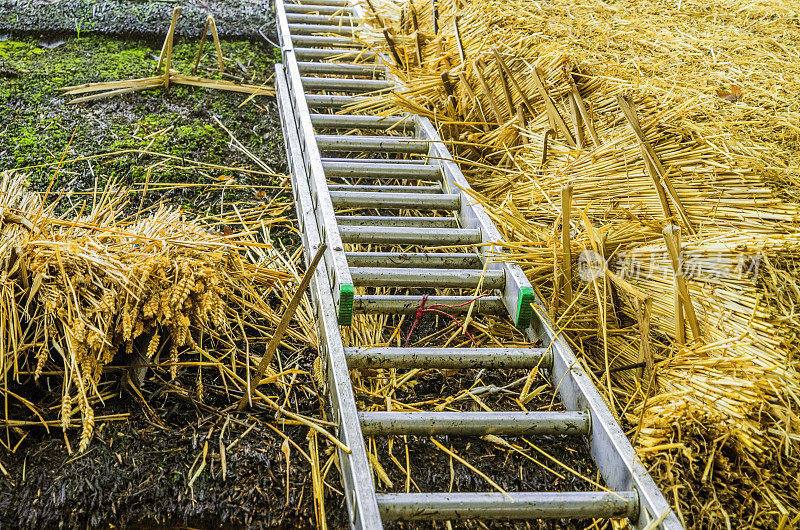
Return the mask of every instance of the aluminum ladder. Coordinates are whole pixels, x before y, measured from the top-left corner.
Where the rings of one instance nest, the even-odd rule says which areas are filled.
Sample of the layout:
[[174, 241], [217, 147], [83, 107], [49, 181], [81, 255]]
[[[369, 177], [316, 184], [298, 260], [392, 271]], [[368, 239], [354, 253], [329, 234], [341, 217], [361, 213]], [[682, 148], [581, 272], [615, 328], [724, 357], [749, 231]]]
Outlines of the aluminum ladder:
[[[324, 264], [315, 271], [311, 287], [321, 345], [331, 415], [341, 441], [350, 449], [338, 451], [350, 522], [353, 528], [382, 528], [385, 520], [505, 519], [626, 517], [634, 528], [680, 529], [681, 523], [638, 458], [619, 425], [569, 347], [544, 316], [531, 311], [537, 297], [520, 268], [513, 263], [488, 261], [481, 248], [503, 238], [484, 211], [466, 194], [469, 185], [430, 121], [417, 115], [385, 117], [347, 113], [341, 110], [368, 92], [393, 88], [382, 58], [350, 39], [364, 17], [360, 7], [345, 0], [303, 0], [302, 4], [274, 0], [283, 64], [276, 64], [276, 90], [297, 213], [307, 263], [325, 242]], [[437, 435], [453, 436], [567, 434], [584, 437], [608, 491], [576, 492], [537, 492], [499, 493], [376, 493], [363, 436]], [[544, 367], [566, 410], [560, 412], [358, 412], [348, 370], [359, 368], [529, 368]], [[454, 306], [448, 311], [464, 311], [472, 300], [477, 314], [507, 314], [532, 342], [543, 342], [544, 348], [344, 348], [339, 327], [351, 324], [353, 312], [414, 314], [423, 301]], [[347, 252], [345, 244], [385, 246], [474, 246], [475, 252]], [[474, 289], [479, 283], [492, 294], [477, 299], [466, 295], [423, 295], [433, 289]], [[409, 294], [356, 294], [356, 287], [407, 287]], [[360, 210], [387, 211], [397, 215], [352, 215]], [[396, 179], [416, 185], [381, 185], [379, 181]], [[450, 213], [446, 216], [410, 215], [409, 211]], [[359, 184], [333, 184], [334, 180], [358, 180]], [[333, 134], [355, 130], [370, 133], [359, 135]]]

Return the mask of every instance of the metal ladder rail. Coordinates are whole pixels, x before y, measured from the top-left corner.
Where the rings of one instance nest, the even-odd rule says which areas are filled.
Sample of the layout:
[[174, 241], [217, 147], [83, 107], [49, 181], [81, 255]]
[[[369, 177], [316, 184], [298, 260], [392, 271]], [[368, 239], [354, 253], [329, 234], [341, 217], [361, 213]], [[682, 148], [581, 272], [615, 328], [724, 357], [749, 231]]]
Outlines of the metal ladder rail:
[[[382, 527], [378, 505], [354, 396], [338, 323], [337, 311], [333, 302], [332, 291], [328, 276], [322, 267], [318, 267], [314, 274], [310, 288], [316, 316], [321, 356], [324, 360], [324, 370], [333, 421], [338, 424], [337, 434], [342, 442], [350, 449], [350, 453], [337, 449], [349, 518], [354, 529], [373, 529]], [[284, 142], [292, 179], [292, 187], [298, 221], [307, 265], [321, 244], [314, 206], [308, 182], [308, 177], [291, 104], [285, 70], [283, 64], [275, 64], [276, 97], [284, 135]]]
[[[657, 487], [636, 458], [632, 448], [591, 382], [576, 363], [573, 356], [566, 343], [558, 344], [549, 338], [559, 352], [558, 357], [564, 370], [560, 370], [563, 375], [558, 378], [559, 368], [554, 365], [553, 372], [554, 379], [568, 378], [570, 384], [559, 390], [562, 399], [567, 405], [571, 404], [576, 406], [567, 408], [574, 410], [583, 410], [590, 409], [592, 417], [603, 418], [604, 421], [592, 421], [592, 442], [601, 441], [591, 444], [592, 453], [599, 466], [604, 477], [610, 475], [609, 470], [623, 476], [620, 482], [635, 483], [637, 491], [645, 494], [644, 502], [639, 503], [641, 513], [645, 511], [645, 505], [656, 507], [660, 505], [670, 509]], [[459, 185], [463, 187], [466, 183], [437, 134], [429, 123], [417, 123], [417, 131], [419, 137], [432, 142], [434, 152], [438, 146], [437, 159], [446, 161], [442, 164], [455, 166], [455, 171], [450, 168], [448, 181], [451, 185], [460, 180]], [[402, 501], [394, 500], [392, 505], [400, 512], [411, 510], [417, 505], [412, 499], [414, 495]], [[547, 336], [547, 323], [535, 318], [538, 332], [529, 329], [530, 337]], [[662, 528], [673, 528], [672, 522], [680, 526], [674, 513], [669, 512], [668, 516], [662, 524]], [[616, 449], [610, 458], [605, 453], [603, 443], [609, 443]], [[436, 510], [447, 509], [448, 503], [439, 498]], [[661, 515], [657, 510], [648, 510], [650, 520], [655, 515]], [[496, 228], [490, 222], [484, 228], [488, 231], [493, 229], [496, 233]], [[627, 480], [626, 473], [618, 473], [620, 469], [628, 471], [627, 475], [633, 476], [633, 480]], [[649, 517], [639, 517], [638, 521], [647, 521]], [[483, 504], [481, 510], [485, 510], [487, 506]], [[545, 494], [527, 494], [536, 496]], [[523, 510], [519, 513], [530, 513]], [[630, 451], [626, 454], [626, 446]], [[620, 437], [623, 442], [620, 447]], [[478, 220], [477, 224], [484, 224]], [[618, 460], [622, 460], [622, 466]], [[457, 504], [463, 509], [463, 505]], [[598, 429], [596, 424], [600, 424]], [[610, 462], [604, 465], [606, 461]]]
[[[302, 87], [301, 77], [293, 44], [284, 9], [284, 3], [280, 0], [276, 0], [275, 5], [278, 34], [286, 77], [289, 102], [293, 110], [291, 114], [296, 122], [297, 134], [301, 149], [301, 153], [313, 205], [317, 213], [315, 217], [319, 233], [327, 245], [324, 261], [339, 322], [343, 324], [350, 324], [352, 314], [354, 288], [341, 237], [339, 232], [333, 205], [315, 138], [309, 111]], [[322, 1], [316, 0], [319, 5], [325, 5]], [[332, 0], [330, 4], [341, 5]]]

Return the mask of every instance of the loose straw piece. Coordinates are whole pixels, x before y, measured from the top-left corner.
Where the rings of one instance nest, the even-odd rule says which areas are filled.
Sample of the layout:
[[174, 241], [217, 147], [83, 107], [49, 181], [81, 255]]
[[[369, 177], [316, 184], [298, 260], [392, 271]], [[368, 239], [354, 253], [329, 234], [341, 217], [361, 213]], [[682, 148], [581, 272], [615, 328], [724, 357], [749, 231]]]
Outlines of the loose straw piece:
[[[676, 277], [674, 284], [674, 317], [676, 332], [676, 343], [683, 346], [686, 342], [685, 323], [685, 318], [683, 306]], [[679, 258], [682, 249], [681, 234], [680, 228], [676, 230], [674, 230], [673, 235]]]
[[475, 73], [485, 97], [486, 97], [489, 102], [497, 122], [502, 124], [504, 121], [499, 108], [493, 97], [493, 96], [484, 76], [482, 71], [485, 70], [485, 66], [483, 62], [477, 59], [473, 64]]
[[506, 79], [502, 61], [499, 53], [496, 48], [493, 48], [493, 52], [497, 66], [499, 80], [505, 99], [508, 116], [513, 117], [515, 113], [513, 99]]
[[576, 147], [576, 143], [565, 121], [558, 111], [544, 84], [544, 73], [540, 67], [535, 67], [532, 72], [531, 78], [537, 87], [544, 102], [547, 113], [564, 136], [568, 143], [572, 148]]
[[197, 69], [202, 56], [203, 49], [208, 31], [210, 21], [212, 17], [209, 15], [206, 20], [204, 27], [202, 31], [198, 50], [194, 67], [192, 69], [192, 73], [195, 74], [197, 73]]
[[172, 32], [173, 32], [182, 9], [181, 7], [175, 7], [173, 10], [171, 22], [169, 29], [160, 53], [158, 64], [156, 70], [156, 74], [160, 71], [167, 52]]
[[568, 76], [568, 80], [571, 86], [570, 92], [575, 102], [583, 122], [586, 126], [592, 139], [596, 146], [600, 146], [601, 142], [595, 128], [592, 120], [588, 113], [586, 106], [577, 85], [572, 76]]
[[308, 287], [319, 262], [322, 258], [327, 247], [328, 246], [324, 243], [319, 247], [315, 256], [307, 269], [274, 333], [258, 366], [255, 379], [255, 385], [251, 384], [253, 380], [248, 372], [248, 378], [247, 391], [242, 397], [237, 407], [237, 411], [242, 411], [251, 403], [252, 395], [252, 389], [257, 388], [281, 341]]
[[388, 45], [397, 66], [403, 69], [403, 62], [400, 57], [395, 44], [390, 34], [388, 29], [383, 29], [383, 35]]
[[[164, 88], [169, 89], [171, 69], [171, 61], [173, 49], [174, 37], [175, 30], [178, 18], [181, 12], [181, 7], [175, 7], [173, 11], [172, 19], [165, 43], [165, 47], [162, 51], [165, 69], [164, 78]], [[161, 59], [158, 66], [160, 69], [161, 63]]]
[[453, 21], [453, 27], [456, 40], [458, 47], [459, 54], [462, 65], [466, 63], [466, 52], [465, 52], [458, 23], [460, 17], [455, 17]]
[[631, 128], [639, 141], [646, 168], [651, 177], [656, 183], [658, 188], [660, 188], [659, 197], [663, 201], [667, 200], [661, 196], [664, 195], [664, 187], [668, 191], [682, 221], [691, 233], [695, 233], [692, 224], [684, 207], [679, 197], [668, 176], [667, 172], [663, 167], [655, 151], [647, 140], [635, 111], [628, 100], [622, 95], [618, 95], [617, 100], [620, 107]]
[[679, 250], [676, 240], [675, 232], [681, 229], [673, 225], [668, 225], [662, 231], [675, 275], [675, 279], [680, 295], [684, 312], [689, 323], [692, 334], [695, 340], [700, 338], [700, 332], [697, 319], [682, 269], [679, 257]]
[[212, 34], [213, 41], [216, 49], [219, 70], [224, 73], [225, 67], [223, 53], [222, 55], [221, 45], [214, 18], [211, 16], [209, 16], [209, 24]]
[[585, 145], [581, 114], [578, 108], [578, 103], [573, 93], [571, 91], [568, 95], [572, 117], [575, 128], [575, 137], [578, 150], [583, 150]]
[[565, 286], [565, 301], [568, 306], [573, 298], [572, 279], [572, 264], [571, 247], [570, 226], [571, 204], [573, 192], [573, 188], [570, 183], [562, 188], [561, 192], [562, 210], [562, 271], [564, 276]]

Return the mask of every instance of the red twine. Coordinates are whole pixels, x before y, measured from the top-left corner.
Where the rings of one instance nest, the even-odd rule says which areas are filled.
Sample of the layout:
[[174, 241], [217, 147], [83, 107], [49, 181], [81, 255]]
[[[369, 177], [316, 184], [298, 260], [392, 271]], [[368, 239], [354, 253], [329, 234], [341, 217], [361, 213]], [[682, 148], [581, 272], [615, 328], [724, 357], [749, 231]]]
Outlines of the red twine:
[[[419, 306], [416, 311], [415, 320], [405, 339], [404, 347], [408, 347], [409, 342], [412, 334], [420, 320], [425, 314], [430, 312], [440, 314], [449, 318], [461, 327], [462, 323], [454, 316], [437, 308], [456, 308], [468, 305], [487, 295], [482, 295], [475, 297], [468, 301], [461, 304], [454, 305], [440, 304], [434, 304], [426, 307], [428, 295], [423, 295], [423, 296]], [[465, 329], [463, 330], [472, 343], [475, 347], [475, 341], [471, 334]]]

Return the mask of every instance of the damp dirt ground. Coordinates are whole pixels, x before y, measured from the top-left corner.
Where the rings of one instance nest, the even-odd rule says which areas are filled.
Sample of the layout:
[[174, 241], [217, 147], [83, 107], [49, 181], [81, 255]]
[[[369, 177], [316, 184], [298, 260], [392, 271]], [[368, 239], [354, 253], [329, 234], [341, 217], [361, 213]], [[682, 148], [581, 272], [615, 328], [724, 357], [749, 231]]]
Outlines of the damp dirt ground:
[[[40, 1], [0, 0], [0, 169], [24, 172], [34, 190], [47, 190], [69, 207], [107, 184], [132, 188], [132, 202], [147, 207], [163, 203], [199, 217], [217, 216], [221, 202], [249, 207], [286, 202], [286, 223], [273, 225], [271, 237], [290, 250], [299, 244], [292, 222], [291, 196], [281, 175], [286, 169], [279, 120], [273, 99], [188, 87], [146, 91], [70, 106], [58, 87], [152, 75], [175, 2], [80, 0]], [[0, 528], [110, 527], [147, 528], [308, 528], [316, 525], [311, 489], [311, 467], [298, 453], [308, 449], [308, 428], [286, 424], [265, 409], [239, 415], [221, 412], [235, 400], [215, 374], [203, 373], [204, 402], [196, 400], [197, 373], [186, 370], [173, 383], [149, 372], [140, 390], [147, 406], [111, 370], [105, 384], [117, 393], [97, 415], [123, 414], [123, 421], [98, 421], [95, 439], [84, 454], [69, 453], [77, 433], [31, 426], [14, 450], [0, 449]], [[271, 44], [274, 28], [267, 1], [241, 0], [183, 2], [173, 68], [187, 74], [194, 61], [198, 35], [207, 14], [215, 15], [228, 65], [225, 75], [215, 72], [209, 44], [198, 75], [261, 84], [269, 79], [278, 53]], [[587, 486], [569, 473], [554, 474], [519, 454], [485, 440], [462, 440], [439, 437], [435, 440], [462, 456], [510, 491], [546, 489], [579, 490]], [[491, 491], [484, 480], [440, 451], [428, 437], [408, 437], [413, 491]], [[460, 374], [432, 371], [419, 377], [416, 384], [397, 390], [402, 399], [412, 401], [453, 394], [480, 374], [483, 384], [501, 386], [519, 377], [520, 373]], [[392, 455], [400, 456], [407, 441], [368, 440], [391, 483], [379, 483], [381, 491], [403, 491], [407, 475], [393, 463]], [[554, 438], [541, 441], [552, 455], [588, 475], [594, 472], [582, 440]], [[328, 528], [345, 528], [349, 524], [335, 464], [326, 477], [326, 509]], [[317, 393], [302, 391], [290, 397], [291, 410], [317, 418], [324, 417], [324, 405]], [[583, 528], [585, 524], [557, 522], [487, 523], [489, 528]], [[216, 119], [272, 171], [265, 171], [234, 146]], [[298, 367], [311, 374], [316, 351], [302, 350]], [[321, 457], [324, 464], [334, 449], [320, 438]], [[445, 528], [445, 523], [423, 523], [396, 527]], [[359, 402], [364, 408], [380, 405], [366, 395]], [[23, 434], [4, 430], [0, 435], [18, 441]], [[483, 528], [479, 523], [453, 523], [453, 527]], [[485, 401], [501, 407], [502, 393]], [[435, 331], [425, 321], [417, 333]], [[145, 181], [151, 191], [142, 195]]]

